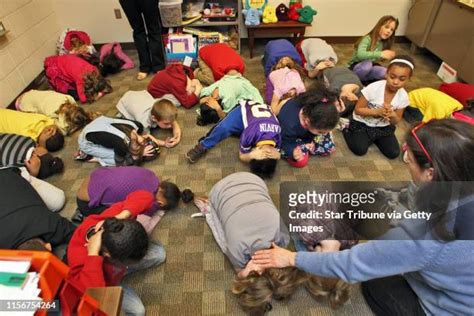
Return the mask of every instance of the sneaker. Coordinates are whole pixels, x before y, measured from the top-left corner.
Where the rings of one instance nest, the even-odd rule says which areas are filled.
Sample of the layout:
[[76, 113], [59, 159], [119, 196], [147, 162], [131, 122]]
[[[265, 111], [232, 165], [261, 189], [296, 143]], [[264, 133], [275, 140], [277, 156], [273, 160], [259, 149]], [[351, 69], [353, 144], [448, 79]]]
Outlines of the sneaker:
[[80, 209], [76, 209], [76, 210], [71, 219], [71, 220], [74, 224], [78, 225], [82, 223], [84, 219], [84, 215], [78, 210]]
[[94, 157], [90, 155], [89, 155], [84, 152], [80, 150], [78, 150], [74, 155], [74, 159], [80, 161], [88, 161], [92, 159]]
[[194, 163], [202, 157], [207, 151], [207, 149], [205, 148], [199, 143], [186, 154], [186, 156], [190, 163]]

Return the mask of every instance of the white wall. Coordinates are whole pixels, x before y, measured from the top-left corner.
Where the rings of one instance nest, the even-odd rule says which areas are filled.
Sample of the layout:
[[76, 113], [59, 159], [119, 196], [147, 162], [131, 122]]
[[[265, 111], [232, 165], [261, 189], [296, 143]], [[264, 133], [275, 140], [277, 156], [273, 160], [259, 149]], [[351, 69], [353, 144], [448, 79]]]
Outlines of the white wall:
[[42, 71], [44, 58], [55, 53], [55, 46], [57, 37], [59, 33], [59, 27], [55, 12], [54, 12], [51, 0], [4, 0], [0, 2], [0, 20], [9, 32], [4, 36], [0, 38], [0, 108], [7, 107], [24, 88]]
[[[318, 12], [312, 27], [307, 30], [306, 36], [359, 36], [369, 32], [379, 18], [384, 15], [389, 14], [397, 16], [401, 23], [397, 35], [404, 35], [408, 10], [413, 0], [303, 0], [305, 4], [312, 5]], [[90, 34], [94, 42], [101, 43], [116, 41], [121, 42], [132, 42], [132, 32], [127, 20], [121, 8], [118, 0], [52, 0], [62, 28], [71, 27], [82, 29]], [[122, 19], [115, 19], [113, 10], [117, 8], [122, 11]], [[270, 4], [277, 6], [283, 0], [269, 0]]]
[[[57, 13], [61, 28], [72, 27], [87, 32], [94, 43], [125, 42], [133, 42], [132, 34], [132, 30], [118, 0], [52, 0], [55, 10]], [[122, 14], [122, 19], [115, 19], [114, 9], [120, 9]]]

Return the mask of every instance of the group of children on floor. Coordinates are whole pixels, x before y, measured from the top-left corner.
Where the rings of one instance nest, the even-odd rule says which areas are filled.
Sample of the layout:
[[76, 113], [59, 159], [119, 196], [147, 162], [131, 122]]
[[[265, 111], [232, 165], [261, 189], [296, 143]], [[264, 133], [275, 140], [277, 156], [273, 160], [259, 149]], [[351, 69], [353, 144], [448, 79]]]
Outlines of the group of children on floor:
[[[245, 64], [240, 56], [226, 44], [215, 44], [203, 47], [199, 52], [199, 68], [194, 70], [182, 65], [170, 65], [155, 74], [146, 90], [125, 92], [116, 106], [119, 115], [110, 117], [86, 110], [78, 103], [94, 102], [113, 90], [105, 76], [135, 66], [116, 43], [104, 45], [98, 54], [86, 33], [68, 28], [58, 42], [59, 55], [46, 58], [44, 65], [46, 77], [54, 91], [28, 91], [16, 99], [16, 110], [0, 109], [0, 167], [18, 167], [20, 171], [0, 170], [0, 181], [10, 181], [18, 187], [31, 186], [37, 194], [25, 189], [23, 200], [35, 200], [34, 207], [59, 211], [65, 203], [64, 192], [41, 180], [64, 169], [62, 159], [49, 154], [63, 148], [64, 138], [80, 130], [76, 159], [101, 164], [82, 184], [77, 194], [78, 211], [74, 218], [80, 225], [73, 235], [68, 221], [56, 219], [39, 234], [19, 238], [1, 246], [8, 248], [32, 248], [30, 241], [36, 237], [56, 245], [69, 241], [67, 260], [71, 267], [70, 280], [81, 288], [119, 284], [123, 274], [161, 264], [165, 258], [164, 246], [149, 242], [149, 235], [167, 210], [176, 208], [181, 198], [186, 202], [193, 200], [207, 220], [219, 245], [231, 261], [238, 275], [233, 291], [247, 311], [260, 314], [271, 309], [270, 298], [287, 298], [298, 285], [305, 283], [314, 296], [331, 296], [336, 307], [348, 299], [348, 285], [335, 279], [309, 278], [296, 269], [258, 271], [258, 267], [248, 264], [253, 252], [271, 246], [254, 244], [254, 240], [273, 241], [284, 248], [289, 244], [288, 236], [276, 236], [280, 231], [279, 216], [262, 179], [271, 178], [281, 157], [294, 167], [306, 167], [311, 155], [328, 156], [335, 150], [332, 132], [336, 127], [341, 130], [348, 147], [355, 155], [364, 155], [374, 143], [387, 158], [395, 159], [401, 151], [394, 129], [407, 107], [418, 108], [424, 121], [449, 117], [452, 113], [469, 107], [473, 94], [459, 102], [458, 88], [451, 92], [452, 85], [443, 87], [453, 98], [438, 90], [423, 88], [407, 93], [404, 87], [414, 73], [415, 65], [411, 56], [396, 55], [391, 48], [399, 21], [394, 16], [381, 17], [372, 31], [357, 42], [349, 67], [337, 66], [338, 57], [330, 45], [319, 39], [307, 39], [295, 46], [286, 40], [275, 40], [268, 43], [262, 60], [266, 81], [264, 98], [245, 76]], [[175, 184], [159, 180], [154, 173], [138, 165], [158, 158], [162, 147], [173, 148], [181, 141], [182, 131], [177, 119], [179, 105], [188, 109], [198, 104], [197, 125], [215, 124], [186, 155], [189, 163], [195, 163], [220, 142], [231, 136], [240, 136], [239, 159], [249, 164], [251, 173], [231, 175], [217, 184], [210, 195], [212, 213], [207, 199], [195, 199], [190, 190], [181, 191]], [[264, 230], [253, 231], [251, 224], [259, 220], [249, 215], [241, 203], [257, 199], [267, 213], [262, 213], [268, 223]], [[124, 293], [124, 309], [140, 314], [144, 313], [143, 305], [133, 290], [127, 288]], [[230, 194], [240, 215], [222, 227], [222, 219], [233, 212], [219, 205]], [[150, 133], [157, 128], [170, 130], [170, 136], [161, 141]], [[137, 265], [114, 272], [114, 262], [128, 263], [140, 261]], [[257, 299], [251, 290], [257, 282], [268, 290]], [[233, 192], [228, 183], [238, 183], [242, 186], [241, 192]], [[6, 205], [13, 210], [21, 203], [17, 201]], [[61, 238], [56, 238], [52, 228], [62, 231]], [[253, 245], [254, 249], [240, 249], [241, 245]], [[249, 229], [248, 234], [241, 234], [242, 226]], [[26, 221], [25, 230], [35, 223]], [[388, 67], [378, 64], [388, 60]], [[471, 88], [463, 85], [461, 91]], [[137, 217], [137, 222], [128, 220]]]

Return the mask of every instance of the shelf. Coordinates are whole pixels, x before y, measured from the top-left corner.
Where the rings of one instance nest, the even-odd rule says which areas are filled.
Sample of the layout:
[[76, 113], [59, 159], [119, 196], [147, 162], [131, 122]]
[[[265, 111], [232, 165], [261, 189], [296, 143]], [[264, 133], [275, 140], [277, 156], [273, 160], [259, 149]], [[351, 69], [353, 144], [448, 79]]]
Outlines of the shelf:
[[208, 22], [202, 21], [197, 21], [186, 26], [204, 27], [223, 26], [235, 26], [239, 25], [238, 19], [234, 21], [212, 21]]

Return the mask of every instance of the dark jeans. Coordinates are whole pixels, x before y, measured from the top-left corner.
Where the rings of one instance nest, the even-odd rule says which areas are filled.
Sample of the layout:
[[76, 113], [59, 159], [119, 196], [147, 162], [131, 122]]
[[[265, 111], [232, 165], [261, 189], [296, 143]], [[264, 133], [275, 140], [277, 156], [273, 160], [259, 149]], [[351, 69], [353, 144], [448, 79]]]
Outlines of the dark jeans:
[[160, 15], [158, 7], [158, 0], [119, 0], [121, 5], [133, 30], [133, 35], [134, 41], [138, 54], [140, 64], [139, 68], [141, 72], [156, 72], [165, 68], [164, 49], [161, 33], [161, 24]]
[[391, 316], [403, 316], [408, 315], [412, 316], [425, 315], [424, 311], [421, 306], [417, 296], [408, 283], [403, 277], [398, 275], [384, 278], [376, 279], [365, 282], [362, 283], [362, 292], [367, 303], [376, 315]]
[[110, 206], [100, 205], [94, 208], [90, 208], [88, 205], [89, 202], [87, 201], [82, 200], [76, 197], [77, 206], [79, 211], [82, 215], [87, 216], [91, 215], [98, 214], [102, 213], [103, 211], [109, 207]]
[[[394, 159], [399, 156], [400, 152], [398, 141], [394, 133], [394, 130], [391, 132], [387, 130], [390, 126], [381, 128], [371, 127], [364, 127], [358, 122], [352, 120], [349, 128], [343, 131], [343, 135], [347, 145], [349, 148], [355, 155], [362, 156], [366, 154], [369, 148], [373, 143], [377, 146], [384, 156], [390, 159]], [[356, 129], [351, 125], [357, 125]]]

